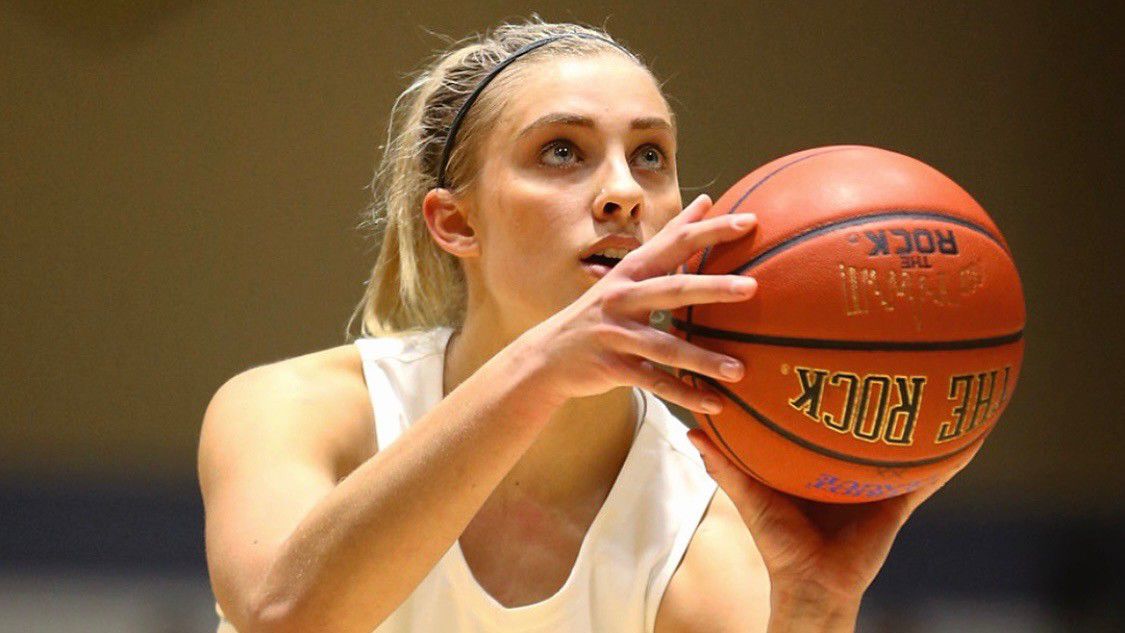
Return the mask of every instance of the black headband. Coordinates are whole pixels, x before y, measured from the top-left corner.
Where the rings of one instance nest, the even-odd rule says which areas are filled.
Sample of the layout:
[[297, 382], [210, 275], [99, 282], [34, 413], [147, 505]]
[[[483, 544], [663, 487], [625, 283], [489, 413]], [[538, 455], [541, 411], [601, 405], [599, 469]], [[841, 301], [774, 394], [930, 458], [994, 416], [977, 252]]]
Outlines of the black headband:
[[446, 188], [446, 169], [458, 130], [469, 109], [487, 85], [504, 69], [520, 57], [549, 43], [568, 37], [576, 37], [603, 41], [621, 50], [635, 60], [635, 56], [621, 45], [598, 35], [582, 33], [571, 33], [552, 36], [532, 42], [519, 49], [503, 60], [487, 74], [470, 94], [457, 112], [450, 126], [444, 145], [439, 166], [437, 186], [441, 188]]

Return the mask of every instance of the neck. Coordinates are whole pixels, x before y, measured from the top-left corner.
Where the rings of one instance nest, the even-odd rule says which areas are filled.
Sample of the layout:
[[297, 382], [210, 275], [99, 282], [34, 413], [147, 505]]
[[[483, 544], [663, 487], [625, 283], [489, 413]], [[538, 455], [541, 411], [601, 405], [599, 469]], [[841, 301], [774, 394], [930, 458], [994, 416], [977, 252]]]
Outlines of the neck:
[[[604, 497], [616, 479], [634, 438], [639, 404], [630, 387], [621, 387], [596, 396], [569, 400], [555, 412], [538, 438], [500, 484], [495, 494], [516, 495], [554, 506], [567, 506], [587, 503], [591, 497]], [[446, 350], [443, 386], [446, 395], [498, 352], [517, 338], [521, 332], [503, 332], [494, 326], [497, 320], [470, 316], [460, 330], [455, 332]]]

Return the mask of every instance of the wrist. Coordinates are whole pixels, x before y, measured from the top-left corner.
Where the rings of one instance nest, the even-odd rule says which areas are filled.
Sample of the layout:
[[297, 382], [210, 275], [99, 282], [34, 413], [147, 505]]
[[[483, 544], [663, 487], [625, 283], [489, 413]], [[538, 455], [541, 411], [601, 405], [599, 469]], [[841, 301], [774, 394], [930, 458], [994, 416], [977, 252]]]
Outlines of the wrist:
[[549, 416], [566, 402], [567, 398], [558, 392], [557, 381], [552, 375], [552, 368], [548, 357], [541, 345], [524, 333], [500, 352], [497, 356], [498, 372], [516, 385], [521, 399], [529, 408]]
[[816, 584], [805, 582], [771, 587], [771, 604], [769, 633], [840, 632], [854, 632], [862, 595], [841, 595], [835, 594]]

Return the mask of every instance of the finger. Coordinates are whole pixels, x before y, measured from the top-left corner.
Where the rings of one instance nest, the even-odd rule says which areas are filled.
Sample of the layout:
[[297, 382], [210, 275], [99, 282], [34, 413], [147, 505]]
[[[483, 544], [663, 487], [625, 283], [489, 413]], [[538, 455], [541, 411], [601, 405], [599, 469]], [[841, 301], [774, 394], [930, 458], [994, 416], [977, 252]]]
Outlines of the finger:
[[697, 388], [684, 383], [671, 374], [658, 368], [650, 360], [636, 359], [627, 370], [627, 379], [630, 383], [645, 389], [666, 400], [693, 411], [706, 414], [715, 414], [721, 410], [721, 401], [717, 394], [705, 388]]
[[680, 226], [695, 222], [704, 217], [713, 205], [711, 198], [706, 194], [700, 194], [679, 213], [666, 223], [664, 228]]
[[709, 475], [721, 486], [738, 510], [743, 520], [752, 533], [758, 534], [767, 527], [767, 521], [791, 525], [801, 525], [804, 519], [800, 512], [790, 499], [743, 472], [720, 451], [701, 429], [689, 430], [688, 438], [699, 452]]
[[[745, 367], [739, 359], [702, 348], [673, 335], [644, 325], [638, 325], [629, 329], [622, 339], [620, 350], [646, 360], [671, 367], [684, 369], [720, 380], [729, 381], [740, 381], [745, 373]], [[709, 389], [705, 387], [687, 387], [691, 389]]]
[[971, 462], [982, 447], [987, 434], [986, 432], [972, 444], [953, 457], [956, 465], [939, 479], [939, 487], [945, 484], [964, 469]]
[[606, 297], [607, 304], [627, 315], [639, 315], [662, 310], [671, 310], [690, 305], [716, 303], [730, 303], [744, 301], [753, 296], [758, 288], [755, 278], [739, 275], [710, 275], [674, 274], [650, 278], [624, 286]]
[[[900, 527], [908, 520], [921, 504], [931, 497], [947, 483], [971, 461], [982, 445], [984, 437], [982, 436], [972, 445], [956, 455], [952, 459], [956, 460], [955, 466], [949, 470], [935, 477], [930, 481], [907, 493], [875, 503], [882, 509], [883, 519], [895, 520]], [[879, 521], [880, 517], [871, 517], [872, 522]]]
[[935, 479], [932, 483], [927, 484], [905, 495], [904, 520], [910, 516], [921, 504], [932, 496], [968, 465], [979, 451], [983, 445], [987, 433], [978, 439], [971, 445], [953, 457], [956, 462], [955, 466]]
[[631, 277], [638, 280], [665, 274], [675, 269], [697, 252], [716, 243], [734, 240], [749, 233], [758, 224], [756, 215], [749, 213], [737, 213], [708, 218], [685, 224], [668, 225], [649, 241], [631, 253], [614, 268], [626, 267], [622, 270], [633, 273]]

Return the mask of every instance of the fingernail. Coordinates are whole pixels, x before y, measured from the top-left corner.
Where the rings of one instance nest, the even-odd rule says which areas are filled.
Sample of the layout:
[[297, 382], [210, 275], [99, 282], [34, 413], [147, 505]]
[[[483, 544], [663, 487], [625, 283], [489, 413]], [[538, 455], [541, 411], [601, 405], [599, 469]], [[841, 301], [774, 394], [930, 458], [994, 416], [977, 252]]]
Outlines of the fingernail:
[[732, 221], [735, 228], [740, 229], [746, 229], [753, 225], [757, 221], [756, 214], [737, 214]]
[[756, 289], [757, 285], [756, 279], [749, 277], [746, 277], [734, 280], [733, 287], [736, 292], [743, 293], [749, 293]]
[[715, 414], [720, 412], [722, 407], [721, 402], [716, 398], [712, 396], [707, 396], [702, 399], [701, 405], [705, 412]]
[[721, 375], [728, 379], [737, 380], [743, 375], [743, 368], [741, 363], [735, 360], [728, 360], [721, 363], [720, 370]]

